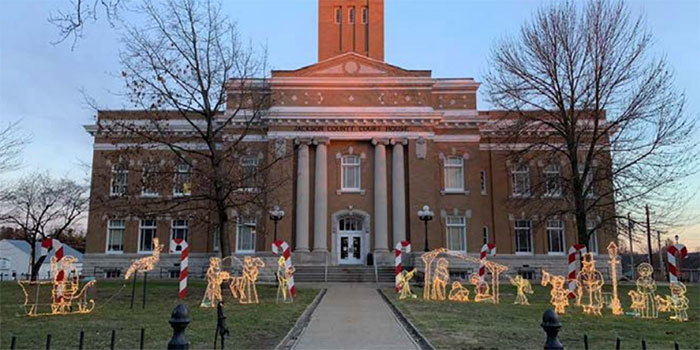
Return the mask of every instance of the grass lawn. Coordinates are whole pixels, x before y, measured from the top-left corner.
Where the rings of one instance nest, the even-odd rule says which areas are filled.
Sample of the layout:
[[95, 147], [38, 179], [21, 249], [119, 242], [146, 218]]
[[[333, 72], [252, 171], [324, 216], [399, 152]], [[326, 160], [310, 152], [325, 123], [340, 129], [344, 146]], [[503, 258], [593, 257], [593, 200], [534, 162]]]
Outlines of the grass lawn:
[[[501, 285], [501, 303], [497, 305], [470, 302], [466, 303], [425, 301], [421, 298], [422, 290], [418, 288], [414, 289], [417, 299], [399, 301], [392, 289], [383, 290], [386, 294], [437, 349], [542, 349], [546, 335], [540, 326], [544, 310], [551, 307], [549, 303], [549, 287], [533, 286], [534, 294], [529, 297], [531, 306], [512, 305], [515, 298], [515, 288], [509, 285]], [[578, 307], [567, 308], [567, 314], [559, 316], [563, 326], [559, 334], [560, 338], [566, 349], [583, 349], [583, 333], [588, 335], [590, 349], [614, 349], [616, 337], [621, 338], [621, 349], [641, 349], [641, 340], [645, 338], [648, 349], [673, 349], [673, 341], [679, 342], [680, 349], [700, 349], [700, 304], [699, 287], [689, 287], [690, 308], [688, 312], [690, 320], [684, 323], [680, 323], [667, 319], [669, 315], [665, 313], [655, 320], [636, 319], [631, 316], [612, 316], [609, 309], [605, 309], [602, 316], [589, 316], [582, 313]], [[628, 311], [631, 302], [627, 293], [633, 286], [620, 286], [620, 296], [623, 308]], [[668, 286], [659, 286], [658, 291], [664, 294], [668, 293]]]
[[[85, 349], [108, 349], [112, 330], [116, 330], [116, 349], [131, 349], [138, 348], [141, 327], [145, 328], [145, 348], [150, 349], [164, 349], [172, 334], [172, 330], [168, 322], [171, 313], [177, 302], [177, 280], [149, 280], [147, 293], [148, 298], [145, 310], [141, 309], [141, 283], [137, 284], [136, 299], [134, 309], [130, 309], [131, 282], [122, 289], [124, 280], [99, 280], [91, 297], [96, 300], [96, 306], [91, 314], [33, 317], [26, 316], [22, 307], [23, 295], [18, 285], [13, 282], [0, 282], [0, 349], [9, 349], [12, 335], [17, 336], [17, 349], [33, 349], [44, 348], [47, 333], [52, 334], [52, 349], [77, 349], [80, 329], [85, 330]], [[242, 305], [230, 300], [231, 294], [225, 294], [225, 312], [227, 325], [231, 333], [226, 342], [227, 348], [272, 349], [283, 338], [319, 291], [311, 289], [298, 289], [294, 304], [275, 304], [276, 285], [258, 285], [259, 305]], [[202, 280], [189, 279], [187, 303], [190, 321], [186, 333], [191, 349], [212, 348], [217, 318], [216, 309], [205, 309], [198, 307], [207, 284]]]

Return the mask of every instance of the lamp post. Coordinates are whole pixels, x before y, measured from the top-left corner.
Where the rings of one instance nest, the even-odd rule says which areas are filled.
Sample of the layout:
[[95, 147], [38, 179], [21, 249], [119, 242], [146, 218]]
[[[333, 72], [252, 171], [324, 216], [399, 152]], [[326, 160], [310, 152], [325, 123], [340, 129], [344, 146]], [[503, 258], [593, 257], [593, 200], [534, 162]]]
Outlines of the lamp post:
[[425, 230], [425, 237], [424, 250], [426, 253], [429, 249], [428, 248], [428, 221], [432, 220], [434, 215], [434, 214], [430, 209], [428, 205], [424, 205], [422, 209], [417, 212], [419, 219], [423, 221], [424, 222]]
[[274, 221], [274, 241], [277, 241], [277, 227], [278, 221], [282, 219], [284, 217], [285, 213], [279, 206], [275, 205], [272, 210], [269, 211], [270, 217], [270, 219]]

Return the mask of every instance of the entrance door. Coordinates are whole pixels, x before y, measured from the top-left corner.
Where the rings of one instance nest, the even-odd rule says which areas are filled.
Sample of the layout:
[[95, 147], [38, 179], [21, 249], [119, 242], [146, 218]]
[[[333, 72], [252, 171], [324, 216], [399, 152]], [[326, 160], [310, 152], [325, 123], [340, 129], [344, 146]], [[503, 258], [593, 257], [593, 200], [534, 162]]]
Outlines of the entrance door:
[[362, 236], [363, 232], [362, 227], [362, 222], [361, 218], [351, 217], [340, 219], [338, 223], [339, 251], [339, 264], [362, 264], [363, 260], [362, 241]]

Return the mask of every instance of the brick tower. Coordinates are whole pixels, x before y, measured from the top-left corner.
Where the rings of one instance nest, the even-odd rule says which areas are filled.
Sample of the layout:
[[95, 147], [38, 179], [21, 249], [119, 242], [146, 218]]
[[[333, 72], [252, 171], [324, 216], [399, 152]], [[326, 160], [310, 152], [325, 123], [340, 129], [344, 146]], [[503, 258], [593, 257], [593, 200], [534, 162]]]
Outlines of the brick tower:
[[346, 52], [354, 52], [382, 61], [384, 60], [384, 21], [383, 17], [384, 7], [384, 0], [319, 0], [319, 22], [318, 60], [321, 61]]

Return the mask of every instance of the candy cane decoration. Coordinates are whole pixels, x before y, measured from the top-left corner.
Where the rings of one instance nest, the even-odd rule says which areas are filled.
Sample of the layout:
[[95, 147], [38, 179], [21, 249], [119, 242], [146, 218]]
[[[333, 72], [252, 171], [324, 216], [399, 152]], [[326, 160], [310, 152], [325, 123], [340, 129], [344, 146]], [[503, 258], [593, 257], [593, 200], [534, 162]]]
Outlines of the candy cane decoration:
[[176, 239], [171, 240], [169, 249], [171, 253], [176, 253], [179, 249], [181, 252], [180, 263], [179, 286], [179, 299], [184, 300], [187, 294], [188, 267], [188, 263], [189, 247], [187, 242], [183, 239], [179, 238], [174, 238]]
[[680, 257], [683, 258], [688, 255], [687, 247], [682, 244], [678, 243], [667, 248], [667, 256], [669, 276], [669, 282], [673, 283], [680, 281], [678, 276], [679, 272], [676, 259], [676, 255], [680, 253]]
[[496, 246], [493, 244], [484, 244], [481, 249], [480, 254], [480, 260], [479, 258], [480, 265], [478, 274], [481, 281], [484, 281], [486, 268], [485, 267], [486, 256], [489, 255], [494, 256], [496, 253]]
[[[281, 250], [283, 256], [285, 260], [285, 268], [288, 272], [292, 265], [291, 252], [289, 244], [286, 241], [278, 240], [272, 243], [272, 250], [275, 255], [279, 255]], [[288, 289], [291, 296], [295, 298], [295, 288], [293, 274], [291, 274], [289, 278], [288, 285]]]
[[395, 249], [395, 288], [398, 293], [400, 289], [399, 283], [400, 279], [400, 275], [402, 271], [402, 251], [409, 253], [411, 252], [411, 246], [410, 242], [406, 241], [401, 241], [396, 244]]
[[587, 249], [585, 244], [576, 244], [571, 246], [568, 253], [568, 285], [569, 293], [568, 295], [569, 299], [574, 299], [576, 296], [575, 292], [576, 286], [576, 276], [579, 263], [578, 265], [576, 262], [579, 251], [581, 255], [587, 253]]
[[[55, 251], [54, 255], [57, 263], [58, 263], [62, 260], [64, 256], [64, 252], [63, 245], [59, 240], [51, 238], [44, 238], [41, 243], [41, 254], [35, 265], [35, 269], [39, 269], [45, 260], [48, 256], [49, 251], [53, 250]], [[65, 272], [61, 268], [55, 277], [56, 284], [59, 286], [56, 290], [55, 297], [56, 301], [63, 301], [63, 295], [62, 284], [65, 280]]]

